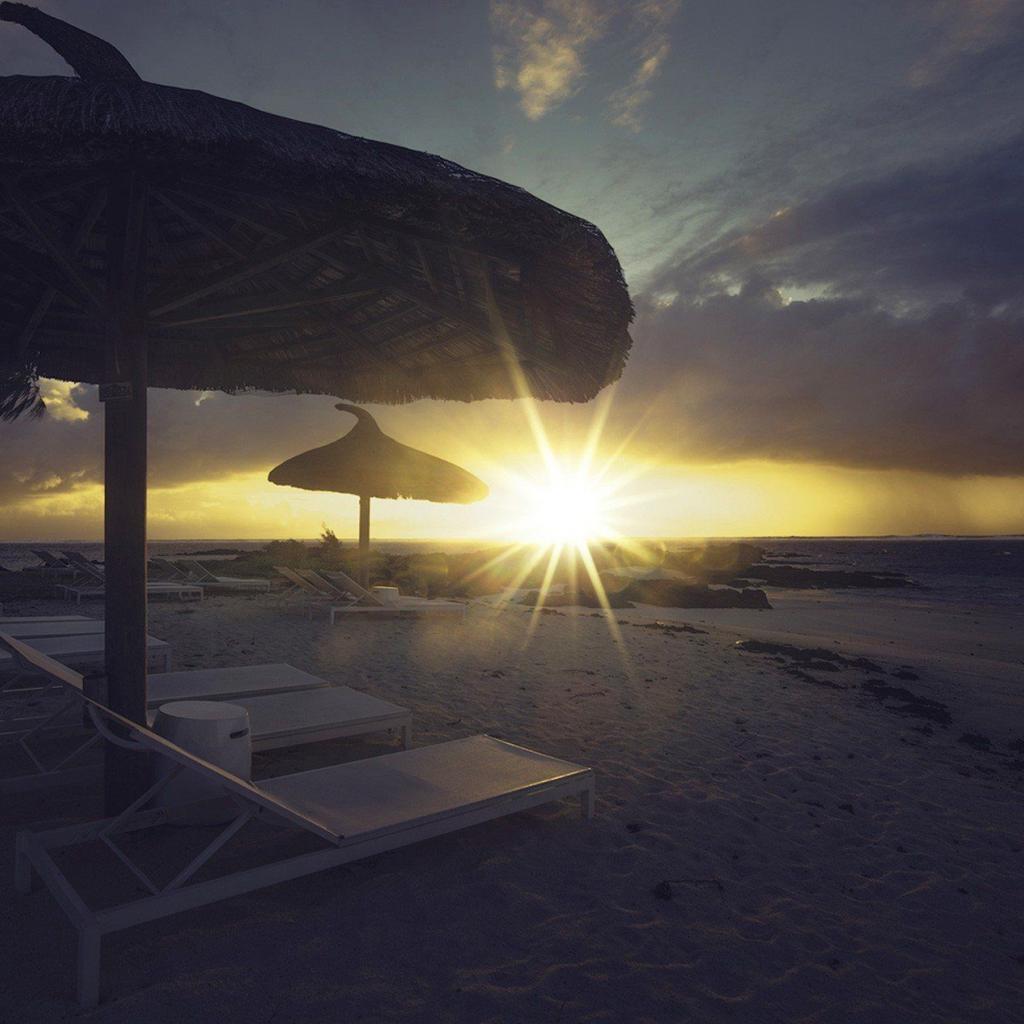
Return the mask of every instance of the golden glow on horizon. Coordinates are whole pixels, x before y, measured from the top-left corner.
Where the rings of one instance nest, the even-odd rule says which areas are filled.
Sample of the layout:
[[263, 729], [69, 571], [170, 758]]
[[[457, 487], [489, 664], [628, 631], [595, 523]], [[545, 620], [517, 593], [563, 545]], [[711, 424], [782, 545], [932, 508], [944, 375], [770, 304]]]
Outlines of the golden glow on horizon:
[[[608, 536], [646, 538], [871, 535], [933, 533], [1024, 533], [1024, 478], [949, 478], [898, 471], [885, 472], [754, 461], [715, 466], [639, 464], [622, 458], [614, 493], [602, 492], [600, 516]], [[169, 487], [151, 487], [149, 494], [149, 533], [153, 539], [226, 539], [315, 538], [325, 523], [346, 541], [356, 537], [359, 505], [355, 497], [285, 489], [270, 485], [262, 471]], [[540, 456], [509, 455], [506, 465], [474, 457], [469, 449], [449, 454], [490, 483], [491, 497], [474, 505], [441, 505], [427, 502], [381, 501], [374, 503], [374, 536], [380, 538], [470, 540], [485, 543], [529, 540], [529, 523], [536, 513], [526, 496], [531, 488], [544, 490], [547, 471]], [[5, 505], [0, 516], [0, 541], [90, 540], [102, 537], [103, 488], [95, 484], [76, 484], [69, 490], [40, 491]], [[593, 472], [587, 478], [603, 488], [606, 480]]]

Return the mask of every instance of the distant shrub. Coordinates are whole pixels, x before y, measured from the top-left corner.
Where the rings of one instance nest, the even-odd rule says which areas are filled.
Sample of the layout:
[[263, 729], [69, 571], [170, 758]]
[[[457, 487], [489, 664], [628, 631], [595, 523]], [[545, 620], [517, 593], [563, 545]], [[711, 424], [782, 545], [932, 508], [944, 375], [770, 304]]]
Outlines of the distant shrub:
[[264, 549], [272, 564], [293, 567], [306, 567], [309, 558], [310, 550], [300, 541], [291, 539], [282, 541], [278, 540], [269, 542]]
[[343, 545], [334, 532], [324, 524], [322, 530], [319, 547], [317, 554], [321, 563], [325, 566], [331, 568], [339, 568], [343, 558]]

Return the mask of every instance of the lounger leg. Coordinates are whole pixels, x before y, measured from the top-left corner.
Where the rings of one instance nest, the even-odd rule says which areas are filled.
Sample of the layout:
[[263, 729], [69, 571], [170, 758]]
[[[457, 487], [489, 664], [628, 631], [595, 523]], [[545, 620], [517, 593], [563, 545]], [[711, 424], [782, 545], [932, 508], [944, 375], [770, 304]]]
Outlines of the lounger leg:
[[31, 861], [23, 845], [22, 837], [18, 835], [16, 840], [15, 861], [15, 872], [14, 883], [16, 892], [25, 895], [29, 894], [32, 889], [33, 874]]
[[93, 927], [82, 927], [79, 932], [78, 965], [78, 1000], [81, 1008], [95, 1008], [99, 1001], [99, 988], [101, 937], [99, 930]]
[[594, 810], [594, 791], [592, 787], [585, 790], [580, 794], [581, 812], [583, 818], [589, 820], [593, 818]]
[[408, 749], [410, 737], [410, 724], [406, 723], [401, 726], [399, 731], [400, 735], [401, 748], [404, 750]]

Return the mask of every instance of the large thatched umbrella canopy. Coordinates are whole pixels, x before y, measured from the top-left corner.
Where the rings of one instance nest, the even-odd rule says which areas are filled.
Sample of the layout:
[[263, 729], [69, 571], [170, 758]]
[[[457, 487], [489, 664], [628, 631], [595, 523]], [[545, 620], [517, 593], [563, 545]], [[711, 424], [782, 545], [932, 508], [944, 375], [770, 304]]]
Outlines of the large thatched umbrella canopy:
[[598, 230], [512, 186], [427, 154], [297, 122], [203, 93], [143, 82], [114, 48], [24, 4], [2, 3], [0, 19], [20, 22], [53, 44], [81, 77], [0, 77], [0, 171], [9, 187], [0, 199], [0, 282], [6, 359], [60, 378], [99, 383], [106, 379], [104, 317], [108, 235], [128, 182], [114, 184], [114, 209], [106, 203], [112, 176], [133, 176], [146, 195], [131, 242], [140, 272], [133, 311], [150, 336], [150, 386], [231, 390], [249, 387], [335, 394], [359, 401], [405, 401], [423, 397], [464, 400], [517, 395], [503, 356], [514, 355], [533, 396], [562, 401], [586, 401], [621, 372], [629, 345], [630, 304], [616, 256]]
[[362, 585], [367, 585], [367, 556], [369, 544], [370, 502], [372, 498], [407, 498], [448, 503], [471, 503], [487, 497], [488, 487], [473, 474], [452, 463], [403, 444], [383, 433], [370, 413], [353, 405], [341, 403], [335, 407], [357, 417], [357, 423], [346, 435], [331, 443], [294, 456], [271, 470], [268, 477], [270, 482], [302, 489], [359, 495], [360, 501], [360, 572]]
[[38, 375], [100, 384], [106, 407], [107, 674], [113, 706], [139, 721], [145, 713], [145, 386], [234, 390], [247, 388], [335, 394], [353, 400], [395, 402], [425, 397], [466, 400], [521, 394], [563, 401], [586, 401], [621, 372], [628, 349], [631, 306], [616, 257], [598, 229], [513, 187], [432, 156], [285, 119], [199, 92], [145, 82], [111, 45], [25, 5], [0, 2], [0, 19], [20, 23], [48, 42], [68, 61], [78, 77], [0, 77], [0, 414], [8, 416], [33, 408]]

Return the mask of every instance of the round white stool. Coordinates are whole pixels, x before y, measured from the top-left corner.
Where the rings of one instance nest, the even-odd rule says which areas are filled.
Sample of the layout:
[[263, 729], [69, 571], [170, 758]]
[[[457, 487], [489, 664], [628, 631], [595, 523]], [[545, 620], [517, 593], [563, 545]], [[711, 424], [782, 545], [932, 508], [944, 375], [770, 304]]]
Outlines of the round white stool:
[[[210, 763], [246, 780], [251, 777], [251, 740], [248, 713], [245, 708], [225, 702], [203, 701], [178, 701], [164, 704], [157, 711], [152, 730], [178, 746]], [[185, 769], [158, 794], [154, 802], [157, 807], [174, 807], [225, 797], [224, 789], [215, 779], [202, 777], [197, 772]], [[174, 820], [180, 823], [212, 824], [229, 820], [236, 815], [226, 800], [221, 807], [212, 805], [185, 812], [175, 811]], [[161, 756], [157, 766], [157, 777], [167, 776], [178, 763]]]
[[394, 605], [399, 602], [400, 592], [397, 586], [375, 585], [371, 589], [372, 593], [383, 603], [387, 605]]

